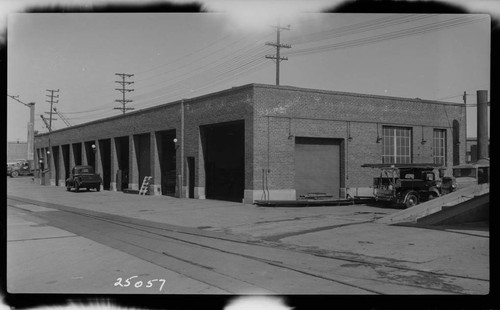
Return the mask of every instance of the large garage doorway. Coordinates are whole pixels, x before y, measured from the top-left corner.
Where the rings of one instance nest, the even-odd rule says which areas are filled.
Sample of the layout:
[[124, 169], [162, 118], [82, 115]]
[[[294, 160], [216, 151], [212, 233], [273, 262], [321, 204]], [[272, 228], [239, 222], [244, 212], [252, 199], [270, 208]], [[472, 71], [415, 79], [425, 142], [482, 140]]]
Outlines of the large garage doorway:
[[147, 176], [151, 176], [151, 167], [150, 162], [151, 158], [150, 145], [150, 133], [134, 135], [134, 144], [136, 156], [138, 173], [138, 176], [134, 176], [134, 178], [139, 178], [135, 180], [137, 180], [137, 184], [139, 184], [139, 187], [142, 186], [144, 178]]
[[110, 139], [106, 139], [104, 140], [100, 140], [98, 141], [101, 158], [102, 171], [103, 189], [106, 190], [110, 190], [111, 176], [111, 141]]
[[96, 170], [96, 156], [95, 154], [96, 150], [95, 145], [95, 141], [89, 141], [84, 143], [85, 152], [87, 159], [87, 164], [95, 168]]
[[60, 161], [59, 154], [59, 147], [57, 146], [53, 147], [52, 146], [51, 155], [53, 156], [54, 168], [55, 173], [54, 177], [55, 181], [55, 185], [57, 186], [61, 185], [59, 184], [60, 176], [60, 164], [59, 159]]
[[241, 202], [244, 194], [244, 180], [245, 176], [244, 161], [244, 152], [245, 148], [244, 139], [244, 121], [233, 122], [202, 126], [200, 128], [202, 136], [202, 144], [203, 148], [206, 179], [206, 198], [213, 199], [224, 200]]
[[121, 137], [115, 138], [115, 145], [118, 164], [118, 170], [115, 177], [116, 181], [117, 191], [121, 191], [124, 189], [128, 188], [129, 163], [129, 136], [124, 136], [126, 137]]
[[340, 194], [340, 153], [341, 139], [296, 137], [295, 144], [295, 187], [297, 197], [311, 193], [322, 193], [331, 195], [335, 198], [339, 198]]
[[176, 137], [176, 130], [168, 130], [166, 131], [161, 131], [156, 133], [157, 145], [159, 157], [160, 170], [161, 176], [161, 189], [162, 195], [172, 196], [176, 196], [176, 181], [177, 177], [176, 166], [176, 143], [173, 141]]
[[[72, 144], [74, 160], [74, 164], [77, 165], [82, 165], [82, 144], [80, 143], [75, 143], [77, 144]], [[72, 166], [71, 169], [73, 168]]]
[[64, 181], [69, 178], [70, 170], [70, 155], [69, 148], [70, 150], [70, 145], [63, 145], [61, 146], [62, 150], [62, 154], [63, 158], [62, 157], [64, 168], [64, 174], [62, 177]]

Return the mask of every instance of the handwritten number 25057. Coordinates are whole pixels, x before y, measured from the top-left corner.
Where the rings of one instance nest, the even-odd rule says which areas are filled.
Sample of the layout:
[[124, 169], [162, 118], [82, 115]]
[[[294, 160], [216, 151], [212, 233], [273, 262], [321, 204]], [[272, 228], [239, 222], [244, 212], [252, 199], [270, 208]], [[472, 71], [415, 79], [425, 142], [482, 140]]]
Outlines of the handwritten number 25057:
[[114, 286], [127, 287], [133, 285], [133, 287], [138, 288], [145, 286], [146, 288], [150, 288], [154, 286], [154, 282], [161, 282], [161, 284], [159, 290], [160, 291], [162, 290], [164, 285], [166, 281], [165, 279], [155, 279], [149, 280], [144, 283], [144, 281], [136, 281], [132, 284], [131, 280], [135, 278], [138, 278], [138, 276], [133, 276], [126, 279], [121, 278], [121, 277], [117, 278], [115, 284], [114, 282]]

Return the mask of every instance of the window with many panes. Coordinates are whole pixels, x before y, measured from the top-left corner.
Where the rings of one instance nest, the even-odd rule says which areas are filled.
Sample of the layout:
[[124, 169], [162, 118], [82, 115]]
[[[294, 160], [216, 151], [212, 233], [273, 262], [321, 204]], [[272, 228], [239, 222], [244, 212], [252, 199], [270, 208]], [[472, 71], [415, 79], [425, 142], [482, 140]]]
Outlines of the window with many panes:
[[411, 152], [412, 148], [412, 129], [410, 128], [403, 127], [383, 126], [383, 146], [382, 159], [383, 163], [412, 163], [412, 156]]
[[446, 130], [442, 129], [434, 129], [433, 134], [433, 155], [434, 163], [437, 164], [442, 164], [442, 165], [446, 164]]

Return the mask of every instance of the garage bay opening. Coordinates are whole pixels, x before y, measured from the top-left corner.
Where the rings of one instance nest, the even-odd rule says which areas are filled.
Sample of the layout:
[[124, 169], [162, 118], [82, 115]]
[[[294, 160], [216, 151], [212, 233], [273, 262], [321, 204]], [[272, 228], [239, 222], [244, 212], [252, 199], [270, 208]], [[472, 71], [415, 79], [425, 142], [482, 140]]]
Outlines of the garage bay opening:
[[244, 141], [244, 121], [232, 122], [201, 126], [202, 140], [206, 178], [206, 198], [213, 199], [241, 202], [244, 194], [244, 180], [245, 176], [244, 163], [245, 146]]
[[160, 168], [161, 174], [161, 189], [162, 195], [172, 196], [176, 196], [176, 182], [177, 178], [176, 165], [176, 143], [173, 141], [176, 137], [176, 130], [168, 130], [166, 131], [161, 131], [156, 133], [156, 138], [159, 157]]

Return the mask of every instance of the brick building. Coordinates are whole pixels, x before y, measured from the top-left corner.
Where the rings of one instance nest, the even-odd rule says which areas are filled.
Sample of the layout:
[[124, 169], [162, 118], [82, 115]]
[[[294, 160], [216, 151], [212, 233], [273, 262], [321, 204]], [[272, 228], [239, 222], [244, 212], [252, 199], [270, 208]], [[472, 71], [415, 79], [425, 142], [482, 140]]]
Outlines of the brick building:
[[28, 152], [27, 153], [28, 147], [28, 146], [27, 142], [22, 142], [18, 141], [14, 142], [13, 141], [9, 141], [8, 143], [7, 141], [7, 162], [9, 162], [17, 160], [26, 160]]
[[261, 199], [294, 199], [311, 192], [320, 192], [343, 198], [348, 192], [352, 195], [371, 195], [372, 178], [379, 172], [361, 165], [368, 163], [441, 163], [448, 168], [455, 164], [465, 162], [465, 107], [461, 104], [432, 101], [257, 84], [250, 84], [194, 98], [178, 101], [87, 123], [35, 136], [36, 155], [50, 171], [49, 177], [51, 185], [63, 186], [70, 169], [75, 164], [92, 164], [103, 178], [103, 190], [138, 189], [145, 176], [153, 176], [152, 193], [202, 199], [219, 199], [250, 202]]

